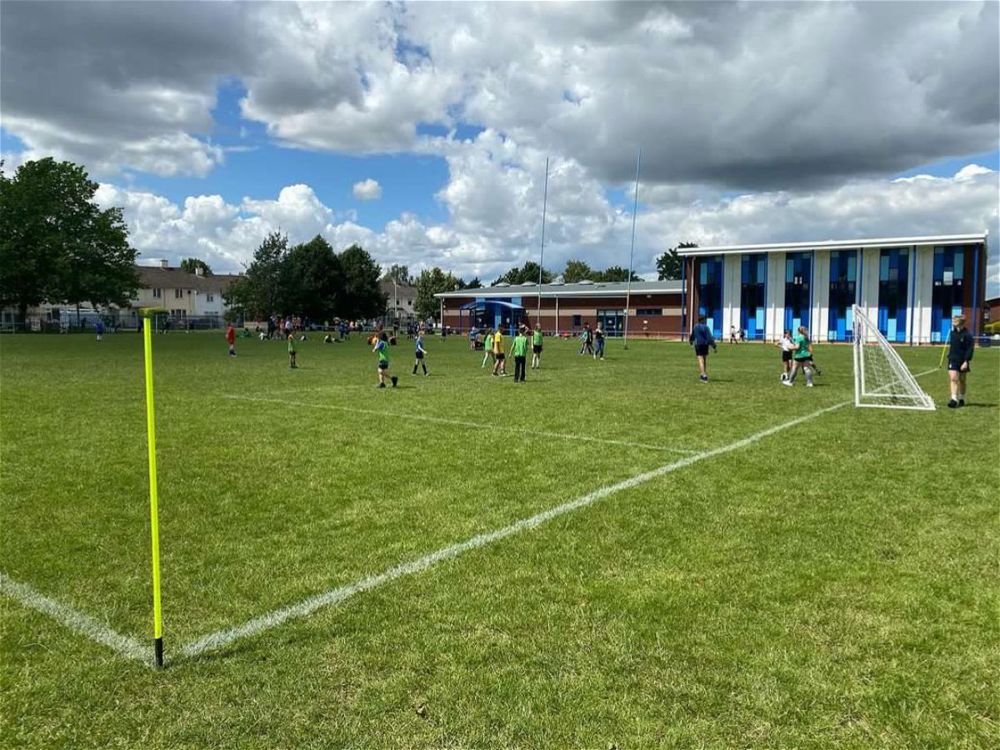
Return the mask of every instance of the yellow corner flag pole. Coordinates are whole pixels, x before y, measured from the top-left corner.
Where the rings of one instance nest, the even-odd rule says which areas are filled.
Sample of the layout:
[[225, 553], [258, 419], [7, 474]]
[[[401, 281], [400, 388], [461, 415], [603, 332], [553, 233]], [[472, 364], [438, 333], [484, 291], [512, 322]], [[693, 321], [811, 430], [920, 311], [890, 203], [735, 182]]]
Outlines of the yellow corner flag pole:
[[148, 456], [151, 522], [154, 632], [154, 655], [156, 667], [162, 668], [163, 664], [162, 614], [161, 601], [158, 516], [158, 498], [156, 462], [155, 426], [151, 326], [153, 316], [157, 313], [166, 311], [159, 308], [145, 308], [141, 310], [143, 322], [144, 356], [145, 372], [145, 389], [147, 420]]
[[942, 351], [938, 367], [940, 368], [944, 366], [945, 357], [948, 351], [950, 343], [951, 333], [951, 329], [949, 329], [948, 336], [942, 348]]

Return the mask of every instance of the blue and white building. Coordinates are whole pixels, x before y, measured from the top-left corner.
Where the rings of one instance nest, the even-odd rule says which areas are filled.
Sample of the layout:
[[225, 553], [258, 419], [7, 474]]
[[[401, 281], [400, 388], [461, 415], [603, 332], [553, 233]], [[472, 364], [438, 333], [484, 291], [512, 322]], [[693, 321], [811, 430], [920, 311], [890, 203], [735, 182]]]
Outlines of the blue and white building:
[[850, 341], [853, 304], [861, 306], [890, 342], [917, 344], [946, 341], [952, 314], [965, 313], [973, 333], [979, 335], [985, 295], [988, 234], [975, 234], [865, 239], [856, 240], [706, 247], [678, 250], [683, 259], [682, 330], [687, 330], [698, 315], [705, 315], [717, 338], [728, 334], [731, 328], [746, 330], [749, 339], [778, 340], [784, 330], [806, 326], [817, 341]]

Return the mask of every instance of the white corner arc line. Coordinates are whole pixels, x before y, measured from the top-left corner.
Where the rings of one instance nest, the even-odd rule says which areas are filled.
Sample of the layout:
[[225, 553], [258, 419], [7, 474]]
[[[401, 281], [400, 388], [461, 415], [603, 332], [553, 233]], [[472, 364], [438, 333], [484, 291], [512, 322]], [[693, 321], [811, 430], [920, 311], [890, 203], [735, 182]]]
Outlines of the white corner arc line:
[[[486, 425], [480, 423], [425, 415], [405, 414], [329, 404], [308, 403], [275, 398], [244, 396], [227, 394], [222, 397], [231, 400], [278, 404], [288, 406], [341, 411], [384, 417], [415, 420], [482, 430]], [[690, 455], [698, 451], [676, 448], [652, 444], [589, 436], [541, 431], [492, 424], [488, 426], [491, 431], [499, 431], [558, 439], [590, 442]]]
[[351, 597], [408, 575], [420, 572], [440, 562], [457, 556], [467, 551], [480, 548], [523, 531], [532, 529], [556, 517], [593, 504], [602, 499], [620, 491], [630, 489], [649, 481], [701, 461], [731, 452], [755, 443], [767, 437], [845, 406], [852, 402], [845, 401], [761, 431], [730, 444], [686, 457], [611, 485], [600, 488], [580, 497], [533, 516], [519, 520], [503, 528], [475, 536], [463, 542], [445, 547], [413, 561], [396, 566], [383, 572], [311, 597], [301, 602], [257, 617], [237, 626], [207, 635], [181, 648], [183, 656], [191, 657], [223, 648], [236, 641], [266, 631], [292, 619], [304, 617], [323, 607], [341, 602]]
[[0, 593], [18, 601], [27, 607], [47, 615], [71, 630], [109, 648], [127, 659], [138, 661], [152, 667], [151, 648], [145, 646], [134, 638], [120, 634], [94, 618], [40, 593], [28, 585], [14, 580], [0, 571]]

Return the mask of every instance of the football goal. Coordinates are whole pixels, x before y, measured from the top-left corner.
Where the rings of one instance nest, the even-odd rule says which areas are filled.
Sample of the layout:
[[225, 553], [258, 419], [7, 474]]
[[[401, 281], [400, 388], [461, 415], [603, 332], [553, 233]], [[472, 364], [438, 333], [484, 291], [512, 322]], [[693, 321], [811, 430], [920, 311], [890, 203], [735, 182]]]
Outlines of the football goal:
[[855, 406], [860, 407], [873, 407], [930, 410], [936, 409], [933, 400], [922, 390], [905, 364], [876, 326], [856, 304], [852, 309], [853, 315], [853, 341], [855, 392]]

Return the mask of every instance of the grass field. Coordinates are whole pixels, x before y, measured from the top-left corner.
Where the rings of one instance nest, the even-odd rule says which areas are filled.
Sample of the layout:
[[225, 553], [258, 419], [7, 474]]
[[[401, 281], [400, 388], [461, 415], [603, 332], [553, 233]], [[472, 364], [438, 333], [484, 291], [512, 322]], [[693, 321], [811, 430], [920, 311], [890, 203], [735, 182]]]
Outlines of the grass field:
[[[141, 338], [133, 333], [105, 337], [14, 336], [0, 339], [0, 571], [2, 577], [2, 746], [37, 748], [577, 748], [723, 747], [798, 748], [993, 748], [1000, 743], [997, 605], [1000, 357], [994, 348], [977, 351], [970, 380], [970, 407], [947, 410], [947, 376], [939, 370], [918, 379], [940, 405], [933, 413], [835, 407], [854, 398], [849, 347], [816, 347], [823, 373], [814, 389], [780, 387], [775, 347], [724, 344], [710, 359], [711, 383], [699, 384], [690, 348], [679, 343], [610, 341], [604, 363], [577, 356], [573, 342], [548, 341], [541, 368], [523, 384], [488, 376], [461, 338], [428, 341], [430, 377], [411, 376], [411, 344], [392, 350], [400, 388], [377, 390], [373, 355], [359, 338], [345, 344], [301, 343], [299, 370], [288, 370], [284, 344], [239, 340], [239, 357], [227, 359], [222, 334], [172, 334], [155, 339], [166, 670], [151, 669], [151, 595]], [[900, 350], [914, 374], [936, 367], [940, 349]], [[93, 640], [101, 628], [130, 644], [116, 650]], [[327, 599], [261, 620], [329, 591]], [[243, 636], [209, 637], [251, 622]]]

